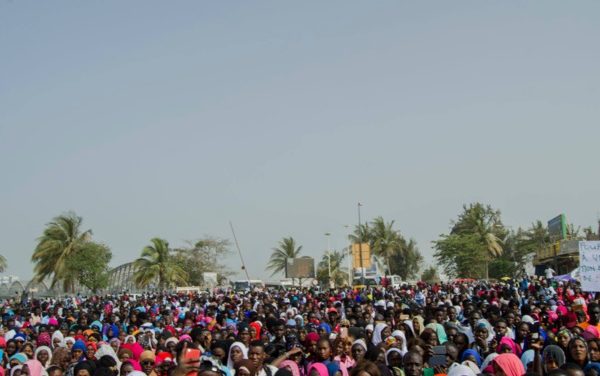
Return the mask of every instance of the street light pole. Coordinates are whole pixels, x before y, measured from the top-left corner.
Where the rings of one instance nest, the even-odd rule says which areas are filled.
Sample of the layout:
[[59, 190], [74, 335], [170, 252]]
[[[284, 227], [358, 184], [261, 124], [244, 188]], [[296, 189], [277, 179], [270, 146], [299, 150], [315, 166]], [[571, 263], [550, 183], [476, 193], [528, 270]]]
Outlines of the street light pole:
[[364, 285], [365, 281], [365, 276], [363, 264], [362, 249], [362, 244], [363, 238], [362, 240], [361, 225], [361, 207], [362, 205], [359, 201], [357, 205], [358, 211], [358, 226], [359, 242], [359, 254], [361, 273], [361, 284]]
[[331, 268], [330, 249], [330, 233], [325, 233], [325, 235], [327, 238], [327, 247], [326, 252], [328, 259], [328, 275], [329, 283], [331, 286]]

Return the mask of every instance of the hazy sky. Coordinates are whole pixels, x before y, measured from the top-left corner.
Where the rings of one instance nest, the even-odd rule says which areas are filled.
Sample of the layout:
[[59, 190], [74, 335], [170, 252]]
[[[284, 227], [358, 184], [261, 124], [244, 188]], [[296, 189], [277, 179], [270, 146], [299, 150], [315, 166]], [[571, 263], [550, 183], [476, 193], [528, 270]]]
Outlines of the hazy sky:
[[[46, 222], [69, 209], [84, 217], [84, 227], [93, 229], [95, 239], [111, 246], [114, 265], [133, 260], [153, 236], [167, 238], [173, 246], [207, 235], [231, 238], [228, 221], [233, 222], [252, 277], [267, 277], [264, 267], [272, 249], [283, 236], [294, 236], [308, 255], [320, 256], [328, 243], [323, 233], [330, 232], [332, 248], [346, 246], [347, 225], [357, 223], [356, 202], [363, 202], [363, 220], [379, 216], [394, 221], [405, 236], [415, 238], [428, 263], [432, 263], [431, 241], [446, 231], [464, 203], [482, 201], [500, 209], [507, 226], [526, 226], [536, 219], [546, 220], [562, 212], [576, 225], [594, 225], [598, 216], [600, 116], [600, 1], [359, 1], [237, 1], [0, 1], [0, 253], [8, 257], [9, 272], [26, 279], [32, 276], [31, 254]], [[233, 254], [230, 267], [239, 271], [240, 262]]]

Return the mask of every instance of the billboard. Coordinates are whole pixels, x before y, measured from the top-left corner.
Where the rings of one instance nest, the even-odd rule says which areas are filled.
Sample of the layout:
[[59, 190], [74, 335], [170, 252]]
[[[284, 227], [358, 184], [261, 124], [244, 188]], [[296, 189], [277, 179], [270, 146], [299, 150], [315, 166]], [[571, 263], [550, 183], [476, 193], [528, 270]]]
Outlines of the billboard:
[[285, 272], [286, 278], [315, 278], [315, 272], [314, 259], [311, 257], [305, 256], [300, 258], [290, 258], [286, 259], [286, 267]]
[[548, 231], [551, 241], [555, 241], [562, 240], [567, 238], [567, 229], [566, 216], [563, 214], [561, 214], [548, 221], [547, 225], [548, 227]]
[[[371, 258], [370, 247], [368, 243], [353, 243], [352, 246], [352, 265], [354, 269], [363, 268], [371, 268]], [[362, 257], [362, 265], [361, 262], [361, 255]]]

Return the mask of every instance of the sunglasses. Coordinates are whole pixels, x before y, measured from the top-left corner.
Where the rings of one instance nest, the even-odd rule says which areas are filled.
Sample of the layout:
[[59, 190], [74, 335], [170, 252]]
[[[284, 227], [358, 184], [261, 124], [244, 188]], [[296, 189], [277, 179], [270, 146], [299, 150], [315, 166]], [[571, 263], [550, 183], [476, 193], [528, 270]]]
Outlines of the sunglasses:
[[156, 363], [153, 361], [143, 361], [139, 363], [142, 365], [153, 365]]

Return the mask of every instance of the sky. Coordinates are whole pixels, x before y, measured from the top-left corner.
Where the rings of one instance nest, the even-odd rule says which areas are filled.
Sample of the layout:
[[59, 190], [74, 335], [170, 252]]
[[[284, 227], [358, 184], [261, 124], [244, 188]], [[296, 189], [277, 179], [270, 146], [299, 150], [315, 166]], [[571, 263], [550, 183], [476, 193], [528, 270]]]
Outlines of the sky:
[[[229, 221], [233, 223], [251, 278], [277, 279], [264, 270], [268, 257], [281, 238], [291, 236], [303, 247], [303, 254], [320, 258], [327, 247], [327, 232], [333, 249], [347, 246], [348, 227], [357, 224], [357, 203], [361, 201], [363, 221], [379, 216], [392, 221], [405, 237], [415, 239], [427, 265], [434, 264], [432, 242], [445, 232], [466, 203], [481, 201], [500, 210], [505, 224], [514, 228], [566, 213], [568, 221], [580, 226], [597, 226], [600, 177], [597, 170], [600, 104], [599, 1], [412, 1], [299, 1], [104, 1], [100, 2], [0, 0], [0, 253], [8, 259], [8, 273], [28, 280], [32, 275], [31, 255], [46, 223], [61, 213], [72, 210], [84, 218], [83, 228], [93, 230], [94, 239], [111, 246], [114, 266], [134, 260], [152, 237], [162, 237], [175, 247], [205, 236], [232, 239]], [[225, 261], [233, 271], [240, 271], [240, 260], [234, 253]]]

